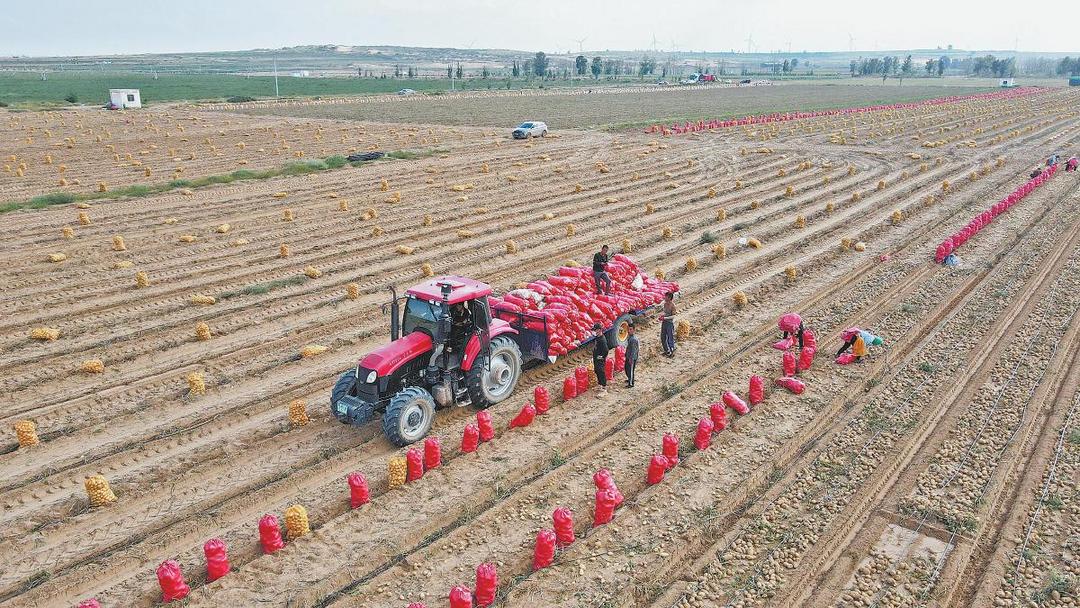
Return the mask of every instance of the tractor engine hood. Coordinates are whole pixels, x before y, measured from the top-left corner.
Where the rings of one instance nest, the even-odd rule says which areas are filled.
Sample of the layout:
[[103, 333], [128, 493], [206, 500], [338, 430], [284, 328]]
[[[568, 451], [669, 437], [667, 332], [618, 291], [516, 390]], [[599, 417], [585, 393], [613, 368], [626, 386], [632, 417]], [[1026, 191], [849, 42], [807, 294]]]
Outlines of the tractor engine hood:
[[433, 345], [432, 338], [424, 332], [414, 330], [414, 332], [397, 340], [376, 349], [365, 356], [359, 363], [360, 367], [375, 371], [380, 378], [391, 374], [404, 364], [427, 352], [431, 351]]

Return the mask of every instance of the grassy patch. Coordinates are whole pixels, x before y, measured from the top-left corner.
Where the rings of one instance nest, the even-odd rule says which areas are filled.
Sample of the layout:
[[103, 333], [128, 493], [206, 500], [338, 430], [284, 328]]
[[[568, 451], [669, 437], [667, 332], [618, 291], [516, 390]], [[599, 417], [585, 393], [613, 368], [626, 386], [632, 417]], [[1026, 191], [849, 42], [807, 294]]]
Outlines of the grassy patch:
[[[55, 205], [92, 200], [116, 198], [136, 198], [154, 195], [182, 188], [195, 189], [217, 184], [224, 184], [248, 180], [263, 180], [275, 177], [303, 175], [341, 168], [349, 164], [345, 156], [336, 155], [321, 159], [315, 159], [290, 163], [282, 167], [263, 170], [253, 170], [243, 169], [224, 174], [210, 175], [196, 178], [172, 180], [164, 183], [151, 185], [141, 184], [126, 186], [102, 192], [73, 193], [69, 192], [56, 192], [34, 197], [25, 201], [13, 201], [0, 204], [0, 213], [26, 209], [39, 209]], [[396, 151], [386, 154], [389, 158], [409, 160], [429, 157], [447, 151], [442, 149], [430, 149], [417, 151]]]
[[231, 298], [238, 295], [263, 295], [282, 287], [298, 285], [303, 283], [308, 279], [304, 274], [291, 277], [246, 286], [238, 290], [232, 290], [221, 293], [217, 297], [222, 300]]
[[1069, 434], [1067, 440], [1071, 444], [1080, 444], [1080, 429], [1072, 429]]
[[710, 244], [714, 243], [718, 240], [716, 236], [709, 231], [704, 231], [699, 239], [699, 244]]
[[678, 394], [683, 390], [683, 386], [677, 382], [663, 382], [660, 388], [660, 392], [663, 398], [667, 399], [673, 397]]

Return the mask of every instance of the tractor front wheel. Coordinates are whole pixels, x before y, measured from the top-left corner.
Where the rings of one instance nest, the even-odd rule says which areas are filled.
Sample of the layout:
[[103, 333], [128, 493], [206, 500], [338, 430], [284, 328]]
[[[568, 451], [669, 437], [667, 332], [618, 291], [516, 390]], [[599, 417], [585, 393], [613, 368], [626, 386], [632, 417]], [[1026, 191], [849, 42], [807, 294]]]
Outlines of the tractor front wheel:
[[435, 403], [430, 393], [421, 387], [408, 387], [395, 394], [390, 400], [383, 417], [383, 431], [390, 442], [399, 447], [411, 444], [423, 438], [428, 432], [432, 426], [435, 414]]
[[473, 405], [483, 408], [487, 408], [505, 399], [511, 395], [521, 375], [522, 355], [517, 343], [507, 336], [499, 336], [490, 342], [490, 356], [486, 361], [482, 358], [477, 359], [467, 374], [467, 386]]

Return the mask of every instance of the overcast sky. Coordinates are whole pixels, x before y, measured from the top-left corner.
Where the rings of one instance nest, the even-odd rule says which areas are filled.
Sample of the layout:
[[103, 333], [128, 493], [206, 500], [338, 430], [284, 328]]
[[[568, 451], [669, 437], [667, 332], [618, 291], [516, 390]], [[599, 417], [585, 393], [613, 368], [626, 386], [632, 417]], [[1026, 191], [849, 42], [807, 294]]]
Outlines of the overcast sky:
[[579, 38], [585, 50], [648, 49], [655, 43], [660, 50], [745, 50], [750, 36], [757, 51], [848, 50], [851, 35], [856, 49], [867, 51], [945, 46], [981, 50], [987, 49], [1071, 52], [1080, 51], [1080, 30], [1077, 26], [1076, 0], [1020, 3], [997, 0], [909, 0], [891, 3], [860, 0], [767, 0], [763, 1], [677, 0], [315, 0], [25, 0], [6, 3], [0, 13], [0, 55], [72, 55], [237, 50], [316, 44], [390, 45], [472, 48], [501, 48], [553, 52], [577, 51]]

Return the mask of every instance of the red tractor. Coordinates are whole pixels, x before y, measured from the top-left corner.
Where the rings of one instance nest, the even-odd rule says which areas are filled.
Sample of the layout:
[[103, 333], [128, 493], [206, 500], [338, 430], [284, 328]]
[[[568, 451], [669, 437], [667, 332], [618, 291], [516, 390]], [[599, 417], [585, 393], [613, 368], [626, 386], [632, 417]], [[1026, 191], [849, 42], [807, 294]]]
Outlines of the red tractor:
[[[435, 278], [410, 288], [405, 292], [403, 314], [396, 292], [391, 288], [391, 342], [366, 355], [355, 368], [341, 376], [331, 392], [331, 409], [337, 420], [349, 424], [363, 424], [382, 412], [384, 434], [393, 444], [402, 446], [421, 440], [431, 428], [436, 408], [470, 404], [484, 409], [512, 395], [526, 362], [549, 361], [546, 319], [523, 313], [511, 321], [493, 317], [488, 301], [492, 287], [479, 281], [457, 276]], [[609, 343], [625, 338], [625, 325], [630, 317], [626, 314], [609, 331]]]

